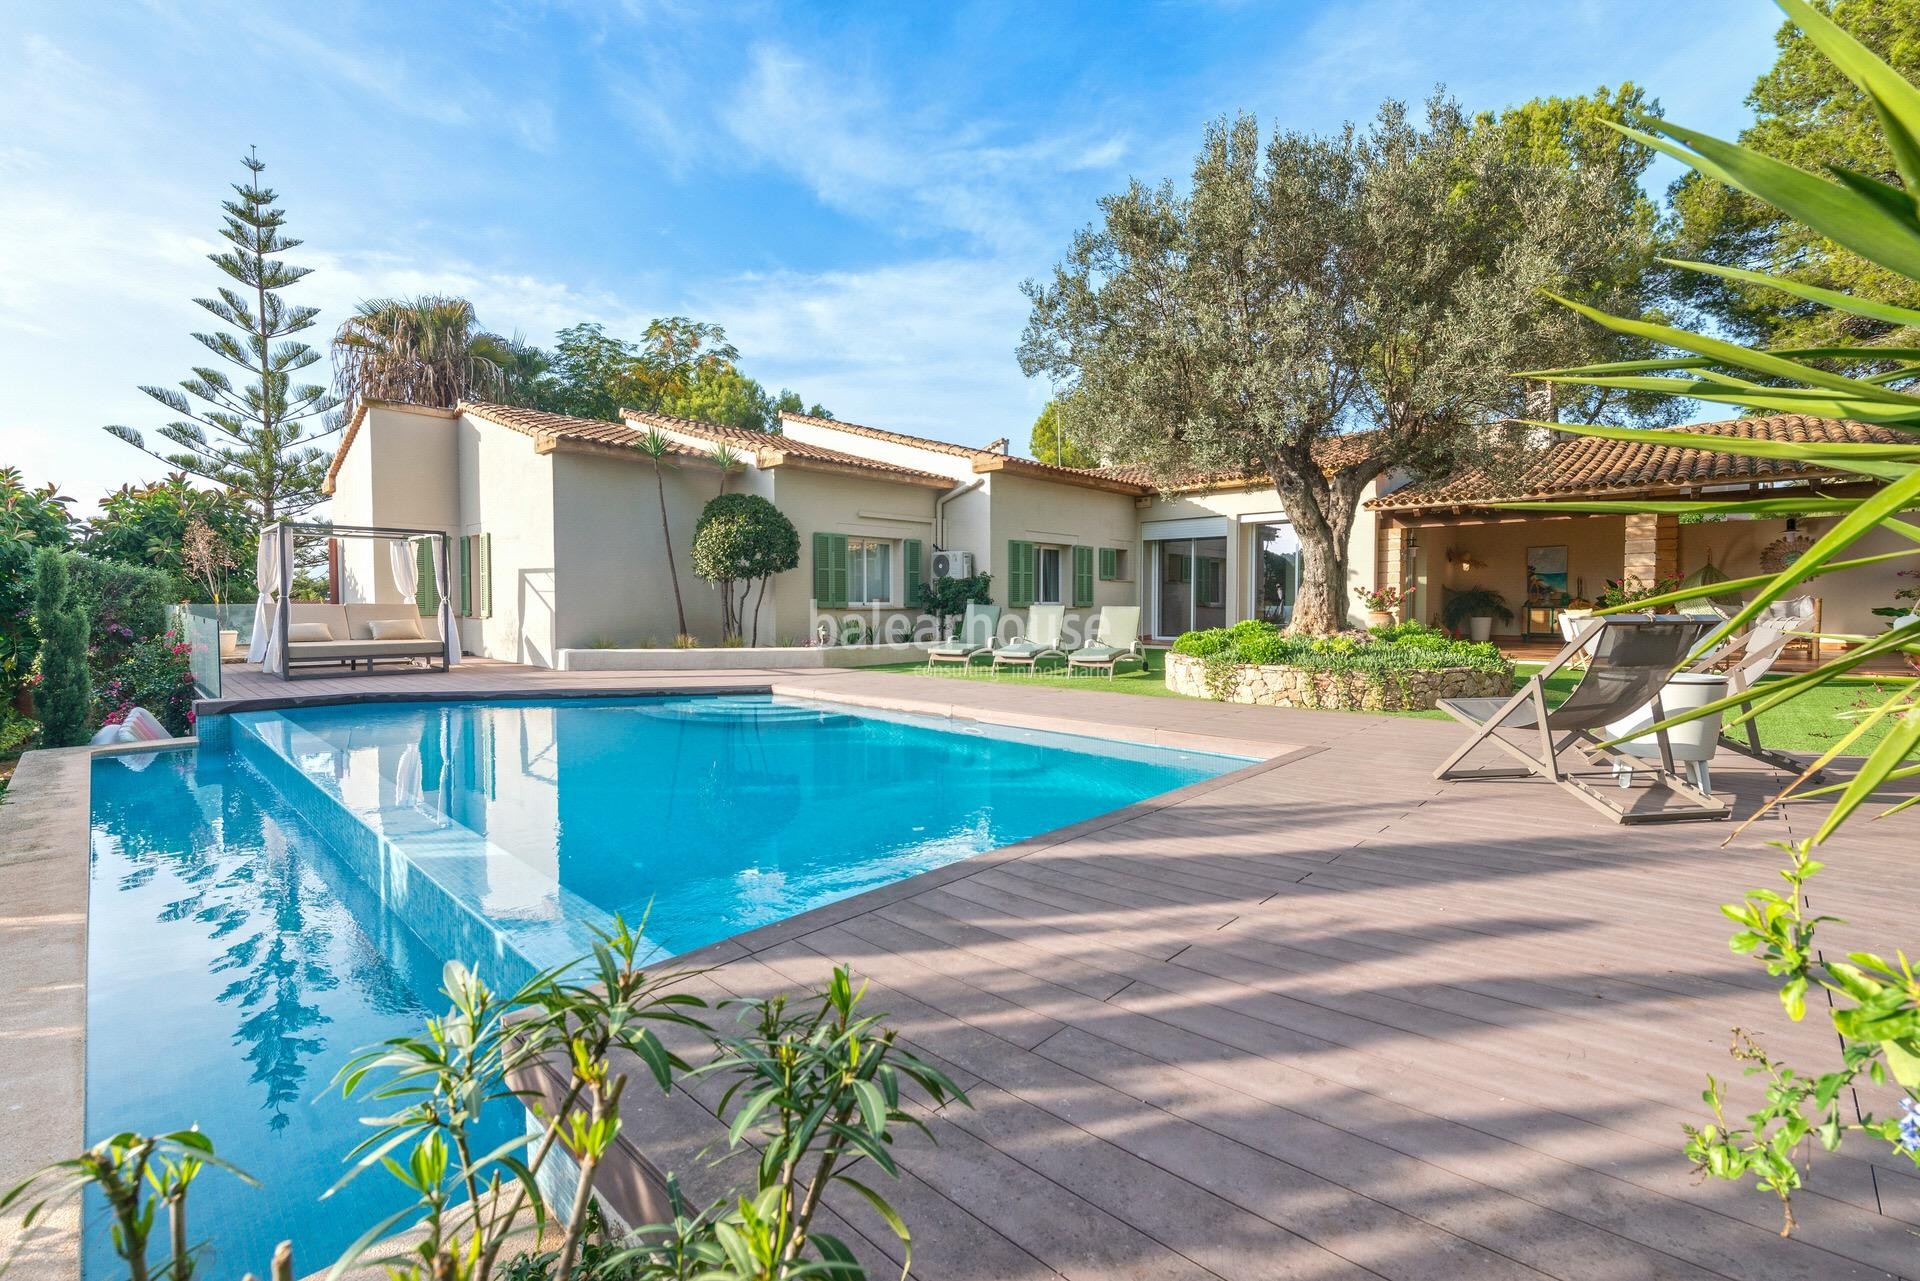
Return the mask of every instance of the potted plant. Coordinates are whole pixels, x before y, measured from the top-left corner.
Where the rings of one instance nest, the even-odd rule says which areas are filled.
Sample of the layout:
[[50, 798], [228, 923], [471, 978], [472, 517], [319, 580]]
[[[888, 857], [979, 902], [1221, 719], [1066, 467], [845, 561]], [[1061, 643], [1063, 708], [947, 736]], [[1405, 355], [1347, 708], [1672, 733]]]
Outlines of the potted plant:
[[1395, 621], [1395, 613], [1403, 602], [1403, 595], [1398, 586], [1384, 585], [1371, 589], [1356, 587], [1353, 592], [1361, 601], [1368, 612], [1369, 627], [1389, 626]]
[[1486, 587], [1468, 587], [1448, 593], [1442, 608], [1442, 620], [1452, 631], [1461, 632], [1463, 622], [1470, 640], [1484, 643], [1490, 639], [1492, 624], [1496, 618], [1503, 622], [1511, 622], [1515, 615], [1498, 592]]

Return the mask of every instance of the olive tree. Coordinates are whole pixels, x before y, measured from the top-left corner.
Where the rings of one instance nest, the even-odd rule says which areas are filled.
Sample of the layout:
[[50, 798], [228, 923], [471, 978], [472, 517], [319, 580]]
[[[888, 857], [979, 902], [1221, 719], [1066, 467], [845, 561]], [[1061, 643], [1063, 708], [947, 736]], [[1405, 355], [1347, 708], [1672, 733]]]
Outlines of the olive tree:
[[1436, 472], [1451, 466], [1495, 463], [1525, 449], [1518, 432], [1495, 426], [1521, 411], [1524, 389], [1508, 371], [1609, 352], [1608, 341], [1580, 328], [1542, 295], [1548, 289], [1639, 312], [1637, 265], [1651, 257], [1644, 225], [1617, 216], [1621, 185], [1607, 160], [1541, 162], [1490, 122], [1470, 120], [1452, 99], [1436, 93], [1419, 119], [1389, 101], [1368, 128], [1350, 126], [1331, 136], [1279, 131], [1265, 143], [1250, 116], [1210, 126], [1186, 191], [1138, 183], [1101, 201], [1101, 221], [1079, 233], [1049, 281], [1025, 284], [1032, 311], [1018, 352], [1024, 371], [1054, 380], [1064, 433], [1106, 457], [1142, 460], [1164, 476], [1199, 470], [1269, 475], [1302, 542], [1301, 589], [1292, 629], [1313, 634], [1343, 628], [1347, 615], [1349, 536], [1367, 485], [1388, 471]]
[[747, 603], [757, 581], [760, 593], [753, 600], [750, 643], [757, 645], [757, 619], [771, 576], [799, 566], [800, 539], [793, 523], [770, 502], [757, 495], [733, 493], [719, 495], [706, 504], [696, 525], [691, 553], [695, 574], [716, 584], [721, 592], [725, 638], [748, 636]]

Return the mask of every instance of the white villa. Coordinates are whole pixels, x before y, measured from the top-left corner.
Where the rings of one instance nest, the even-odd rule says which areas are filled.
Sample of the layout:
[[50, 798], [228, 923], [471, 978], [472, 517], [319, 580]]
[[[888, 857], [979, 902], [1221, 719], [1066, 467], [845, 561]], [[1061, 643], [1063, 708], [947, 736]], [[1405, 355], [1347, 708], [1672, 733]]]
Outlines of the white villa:
[[[786, 413], [778, 435], [631, 411], [620, 424], [473, 401], [443, 410], [377, 402], [361, 406], [346, 429], [326, 480], [337, 523], [445, 531], [454, 541], [456, 613], [464, 652], [540, 666], [572, 667], [580, 650], [671, 646], [677, 630], [653, 464], [633, 446], [656, 429], [676, 446], [664, 473], [668, 525], [690, 632], [710, 646], [721, 641], [717, 591], [693, 575], [688, 554], [700, 508], [722, 488], [765, 496], [793, 522], [801, 537], [800, 567], [775, 578], [759, 619], [760, 644], [807, 644], [820, 620], [858, 617], [879, 631], [891, 616], [913, 617], [907, 584], [943, 572], [993, 574], [991, 597], [1011, 614], [1035, 603], [1060, 603], [1077, 622], [1106, 604], [1139, 604], [1150, 641], [1250, 618], [1285, 619], [1295, 595], [1298, 546], [1272, 483], [1263, 477], [1209, 477], [1164, 487], [1139, 468], [1068, 469], [1009, 454], [1004, 439], [982, 447]], [[1571, 437], [1552, 444], [1516, 483], [1471, 474], [1397, 487], [1389, 477], [1369, 487], [1351, 535], [1351, 587], [1401, 584], [1415, 618], [1436, 618], [1444, 590], [1470, 584], [1500, 591], [1516, 615], [1498, 633], [1558, 636], [1550, 601], [1542, 601], [1529, 559], [1544, 547], [1566, 565], [1565, 595], [1596, 596], [1607, 579], [1681, 577], [1710, 561], [1732, 575], [1758, 572], [1763, 559], [1828, 522], [1763, 520], [1687, 525], [1670, 516], [1521, 515], [1488, 509], [1499, 498], [1578, 499], [1830, 491], [1834, 479], [1784, 464]], [[1897, 584], [1891, 568], [1837, 578], [1824, 612], [1827, 631], [1874, 632]], [[398, 595], [383, 548], [339, 541], [331, 561], [335, 601], [393, 601]], [[1880, 440], [1886, 429], [1788, 415], [1693, 426], [1689, 432]], [[713, 455], [722, 445], [738, 461], [723, 474]], [[1901, 547], [1892, 535], [1856, 554]]]

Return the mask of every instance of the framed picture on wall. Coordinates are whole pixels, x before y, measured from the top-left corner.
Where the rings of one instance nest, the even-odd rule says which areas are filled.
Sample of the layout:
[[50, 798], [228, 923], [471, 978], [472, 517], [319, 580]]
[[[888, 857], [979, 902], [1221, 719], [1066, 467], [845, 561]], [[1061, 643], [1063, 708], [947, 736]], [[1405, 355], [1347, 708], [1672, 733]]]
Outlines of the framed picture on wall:
[[1527, 603], [1532, 604], [1557, 605], [1569, 598], [1568, 549], [1566, 545], [1529, 547], [1526, 554], [1527, 574]]

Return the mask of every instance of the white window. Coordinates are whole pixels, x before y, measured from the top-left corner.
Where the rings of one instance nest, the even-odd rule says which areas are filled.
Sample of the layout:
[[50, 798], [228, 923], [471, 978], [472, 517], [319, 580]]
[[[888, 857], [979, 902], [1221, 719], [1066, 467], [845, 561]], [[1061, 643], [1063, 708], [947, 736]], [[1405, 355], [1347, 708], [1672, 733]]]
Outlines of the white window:
[[887, 604], [892, 601], [890, 568], [892, 543], [882, 541], [849, 539], [847, 544], [848, 566], [848, 605]]
[[1036, 582], [1034, 599], [1036, 603], [1057, 604], [1063, 603], [1062, 584], [1063, 579], [1062, 570], [1063, 549], [1056, 547], [1041, 547], [1036, 550]]

